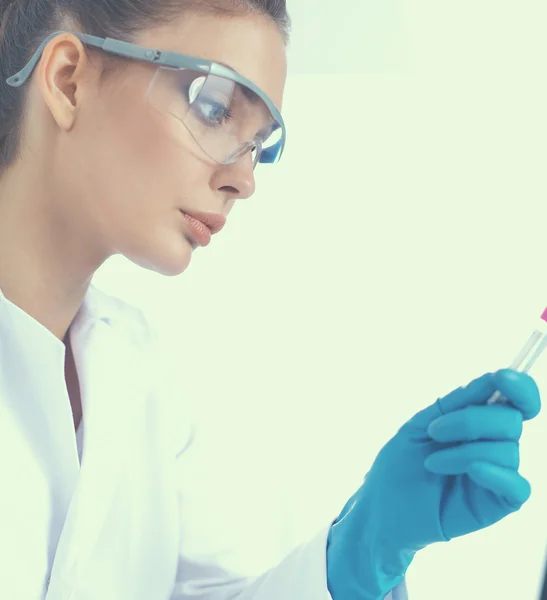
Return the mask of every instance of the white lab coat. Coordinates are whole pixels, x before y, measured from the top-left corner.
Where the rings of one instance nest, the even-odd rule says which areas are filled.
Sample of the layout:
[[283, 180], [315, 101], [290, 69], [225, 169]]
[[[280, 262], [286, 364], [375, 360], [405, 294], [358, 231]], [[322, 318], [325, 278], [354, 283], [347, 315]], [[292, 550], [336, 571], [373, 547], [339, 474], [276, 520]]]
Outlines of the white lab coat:
[[201, 463], [200, 446], [187, 405], [179, 394], [174, 394], [156, 353], [156, 341], [139, 310], [91, 286], [69, 332], [79, 378], [83, 409], [82, 425], [76, 437], [64, 375], [65, 346], [48, 330], [0, 294], [0, 599], [13, 600], [332, 600], [326, 584], [326, 544], [330, 523], [311, 541], [302, 545], [261, 574], [246, 569], [238, 553], [237, 525], [223, 511], [223, 490], [212, 461]]

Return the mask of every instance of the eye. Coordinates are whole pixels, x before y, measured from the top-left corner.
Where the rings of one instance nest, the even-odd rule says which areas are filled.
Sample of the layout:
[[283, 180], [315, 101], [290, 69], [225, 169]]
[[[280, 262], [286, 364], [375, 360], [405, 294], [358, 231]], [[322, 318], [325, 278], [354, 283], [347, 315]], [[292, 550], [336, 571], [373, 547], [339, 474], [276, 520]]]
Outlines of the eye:
[[233, 116], [229, 108], [224, 105], [205, 98], [203, 99], [199, 99], [192, 107], [194, 111], [204, 124], [214, 127], [220, 127]]
[[198, 117], [201, 122], [210, 127], [220, 127], [233, 116], [228, 106], [219, 101], [202, 94], [207, 78], [205, 77], [198, 77], [192, 82], [187, 90], [188, 100], [193, 113]]

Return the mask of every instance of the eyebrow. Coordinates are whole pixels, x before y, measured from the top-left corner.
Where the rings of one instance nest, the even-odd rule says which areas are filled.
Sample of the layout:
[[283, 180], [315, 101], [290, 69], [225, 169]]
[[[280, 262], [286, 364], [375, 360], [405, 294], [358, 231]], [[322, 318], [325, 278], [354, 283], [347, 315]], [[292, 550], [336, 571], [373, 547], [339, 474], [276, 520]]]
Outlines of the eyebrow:
[[[261, 100], [258, 95], [257, 95], [245, 86], [241, 85], [240, 84], [240, 88], [244, 96], [253, 103], [257, 103]], [[215, 62], [229, 69], [234, 72], [239, 74], [239, 72], [230, 65], [219, 60], [215, 60]]]

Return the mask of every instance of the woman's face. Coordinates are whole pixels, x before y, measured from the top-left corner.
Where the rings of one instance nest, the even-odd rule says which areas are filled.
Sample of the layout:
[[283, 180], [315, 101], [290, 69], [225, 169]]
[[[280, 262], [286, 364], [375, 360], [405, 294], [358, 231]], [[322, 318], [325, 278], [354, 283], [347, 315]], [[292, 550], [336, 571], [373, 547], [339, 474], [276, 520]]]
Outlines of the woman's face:
[[[47, 76], [40, 78], [48, 91], [47, 102], [58, 125], [65, 123], [55, 137], [49, 162], [56, 193], [56, 213], [81, 232], [81, 239], [93, 244], [93, 255], [121, 254], [140, 266], [167, 275], [178, 275], [187, 268], [195, 242], [181, 210], [213, 213], [227, 216], [237, 198], [250, 198], [255, 188], [251, 153], [247, 154], [235, 164], [223, 165], [211, 159], [176, 118], [157, 110], [146, 97], [156, 67], [130, 60], [119, 74], [110, 75], [101, 84], [97, 62], [84, 60], [85, 67], [71, 75], [75, 83], [72, 115], [63, 121], [64, 112], [55, 104], [56, 98], [47, 87]], [[136, 41], [139, 45], [201, 57], [226, 64], [258, 85], [281, 110], [286, 74], [286, 53], [284, 41], [276, 26], [259, 14], [225, 18], [211, 14], [189, 13], [175, 23], [142, 33]], [[63, 79], [62, 58], [56, 64], [51, 56], [71, 50], [61, 44], [48, 55], [53, 65], [53, 79]]]

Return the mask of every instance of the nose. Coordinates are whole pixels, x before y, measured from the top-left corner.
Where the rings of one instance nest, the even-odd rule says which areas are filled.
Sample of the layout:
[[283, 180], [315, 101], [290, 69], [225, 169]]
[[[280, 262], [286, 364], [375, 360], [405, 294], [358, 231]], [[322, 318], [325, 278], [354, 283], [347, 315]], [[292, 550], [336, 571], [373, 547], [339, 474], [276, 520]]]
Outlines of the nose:
[[214, 184], [215, 188], [225, 196], [227, 204], [230, 210], [236, 199], [246, 199], [251, 197], [255, 193], [256, 185], [253, 167], [253, 162], [251, 153], [247, 153], [237, 162], [227, 165], [223, 165], [216, 171]]

